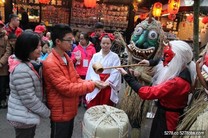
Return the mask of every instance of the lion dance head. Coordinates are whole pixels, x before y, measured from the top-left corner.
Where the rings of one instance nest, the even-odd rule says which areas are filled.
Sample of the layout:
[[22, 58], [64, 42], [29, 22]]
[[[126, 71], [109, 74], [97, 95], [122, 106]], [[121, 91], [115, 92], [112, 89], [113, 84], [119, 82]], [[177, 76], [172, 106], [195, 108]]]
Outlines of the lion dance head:
[[130, 53], [132, 58], [137, 61], [139, 61], [143, 59], [152, 59], [160, 57], [162, 53], [162, 46], [164, 38], [164, 32], [162, 29], [162, 27], [159, 21], [156, 21], [153, 17], [149, 17], [137, 25], [134, 30], [133, 34], [132, 34], [130, 43], [127, 48]]

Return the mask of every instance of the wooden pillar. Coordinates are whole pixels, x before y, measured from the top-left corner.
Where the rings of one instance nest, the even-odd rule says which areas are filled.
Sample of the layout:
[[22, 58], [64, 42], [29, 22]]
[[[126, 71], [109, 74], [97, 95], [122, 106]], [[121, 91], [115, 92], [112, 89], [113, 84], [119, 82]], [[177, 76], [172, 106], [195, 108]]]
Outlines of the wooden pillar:
[[5, 0], [5, 9], [4, 7], [5, 13], [5, 23], [9, 22], [9, 15], [12, 14], [12, 0]]
[[129, 9], [128, 26], [126, 32], [126, 41], [128, 45], [130, 42], [131, 36], [134, 30], [134, 26], [135, 28], [134, 23], [134, 18], [135, 14], [133, 4], [130, 4]]
[[200, 2], [201, 1], [197, 0], [195, 1], [194, 2], [194, 7], [193, 5], [194, 15], [194, 21], [193, 34], [193, 38], [194, 52], [195, 59], [196, 61], [199, 57], [199, 12]]

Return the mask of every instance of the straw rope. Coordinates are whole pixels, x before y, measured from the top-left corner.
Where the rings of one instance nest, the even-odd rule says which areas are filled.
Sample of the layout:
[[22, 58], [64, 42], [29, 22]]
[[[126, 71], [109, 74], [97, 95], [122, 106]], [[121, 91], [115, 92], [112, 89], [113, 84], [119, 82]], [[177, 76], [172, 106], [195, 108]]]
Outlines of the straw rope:
[[[96, 136], [96, 132], [98, 127], [102, 122], [106, 122], [110, 124], [112, 124], [111, 122], [113, 119], [115, 123], [119, 130], [119, 134], [118, 132], [119, 137], [117, 138], [122, 138], [127, 137], [128, 133], [128, 128], [124, 133], [123, 127], [121, 123], [123, 121], [122, 116], [118, 115], [122, 113], [125, 114], [125, 112], [123, 111], [110, 106], [104, 105], [103, 106], [104, 109], [99, 108], [96, 106], [89, 109], [90, 111], [85, 112], [90, 115], [91, 118], [88, 119], [93, 120], [95, 121], [92, 127], [93, 127], [91, 132], [88, 130], [84, 123], [83, 124], [83, 132], [86, 132], [88, 137], [91, 138], [99, 138]], [[98, 112], [96, 111], [101, 111], [102, 109], [102, 112]], [[95, 109], [92, 109], [93, 108]], [[110, 118], [112, 119], [109, 119]]]
[[[200, 96], [200, 98], [193, 102], [192, 106], [184, 113], [184, 117], [182, 121], [178, 126], [176, 131], [190, 131], [192, 130], [197, 131], [197, 130], [201, 131], [205, 130], [206, 131], [206, 135], [208, 135], [208, 125], [207, 121], [208, 119], [208, 103], [205, 93], [202, 93]], [[171, 138], [190, 138], [188, 137], [195, 138], [203, 138], [202, 136], [189, 136], [177, 135], [179, 136], [174, 136]], [[207, 138], [208, 136], [206, 136], [205, 138]]]

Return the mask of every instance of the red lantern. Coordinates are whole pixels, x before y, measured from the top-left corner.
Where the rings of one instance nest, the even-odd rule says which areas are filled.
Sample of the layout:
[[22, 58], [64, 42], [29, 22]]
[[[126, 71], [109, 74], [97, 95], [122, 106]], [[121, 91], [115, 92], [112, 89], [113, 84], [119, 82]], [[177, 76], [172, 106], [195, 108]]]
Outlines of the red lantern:
[[94, 8], [96, 5], [96, 0], [84, 0], [84, 3], [85, 7]]
[[180, 0], [169, 0], [168, 5], [168, 13], [173, 14], [177, 14], [179, 10], [180, 6]]
[[51, 1], [49, 0], [39, 0], [39, 3], [43, 4], [47, 4]]
[[168, 18], [173, 21], [176, 17], [176, 15], [174, 14], [170, 14], [169, 13]]
[[159, 17], [161, 15], [162, 9], [162, 3], [158, 2], [157, 2], [155, 3], [154, 4], [153, 9], [153, 13], [152, 13], [154, 17]]

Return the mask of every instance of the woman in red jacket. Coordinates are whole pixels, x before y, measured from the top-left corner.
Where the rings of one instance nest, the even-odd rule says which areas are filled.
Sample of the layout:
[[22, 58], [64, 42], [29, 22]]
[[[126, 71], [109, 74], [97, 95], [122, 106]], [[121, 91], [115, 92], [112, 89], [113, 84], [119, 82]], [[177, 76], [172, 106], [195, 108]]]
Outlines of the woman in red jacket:
[[[154, 118], [150, 134], [150, 138], [156, 138], [171, 137], [174, 135], [175, 131], [180, 119], [180, 116], [183, 112], [183, 110], [186, 106], [188, 99], [188, 95], [191, 89], [191, 87], [194, 82], [196, 76], [195, 63], [192, 61], [193, 55], [191, 47], [186, 43], [182, 41], [170, 41], [169, 45], [164, 47], [164, 53], [163, 60], [158, 63], [156, 67], [156, 72], [153, 78], [153, 86], [143, 86], [130, 75], [123, 69], [119, 69], [122, 74], [123, 74], [126, 81], [132, 88], [136, 92], [137, 92], [140, 97], [146, 100], [158, 99], [158, 108]], [[153, 65], [154, 62], [149, 62], [148, 65]]]

